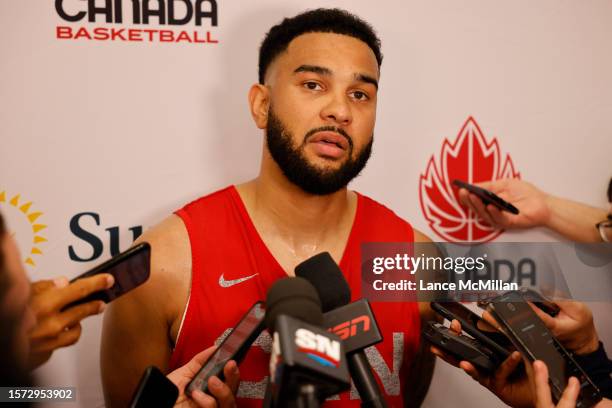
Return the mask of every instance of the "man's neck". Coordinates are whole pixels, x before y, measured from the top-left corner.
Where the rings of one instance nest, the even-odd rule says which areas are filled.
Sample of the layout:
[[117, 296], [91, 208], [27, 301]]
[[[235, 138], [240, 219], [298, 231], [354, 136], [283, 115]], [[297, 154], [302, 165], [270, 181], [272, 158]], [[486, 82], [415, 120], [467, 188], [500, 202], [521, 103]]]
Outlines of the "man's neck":
[[[306, 258], [339, 244], [343, 250], [346, 240], [340, 244], [337, 240], [347, 236], [353, 224], [357, 202], [357, 195], [344, 188], [334, 193], [322, 196], [306, 193], [283, 176], [278, 178], [263, 171], [259, 177], [251, 181], [237, 186], [238, 191], [256, 228], [262, 237], [270, 246], [283, 245], [298, 258]], [[341, 251], [335, 250], [337, 256]]]

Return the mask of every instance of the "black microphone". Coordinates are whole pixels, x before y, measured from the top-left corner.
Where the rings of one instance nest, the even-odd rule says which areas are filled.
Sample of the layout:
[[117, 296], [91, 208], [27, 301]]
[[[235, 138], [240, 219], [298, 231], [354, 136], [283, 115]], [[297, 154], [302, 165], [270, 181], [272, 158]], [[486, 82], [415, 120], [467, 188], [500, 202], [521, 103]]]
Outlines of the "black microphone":
[[383, 341], [373, 313], [367, 300], [363, 299], [350, 303], [350, 289], [340, 269], [329, 253], [324, 252], [310, 258], [298, 265], [295, 269], [295, 274], [308, 280], [316, 289], [324, 306], [324, 327], [337, 334], [343, 341], [347, 355], [347, 360], [351, 376], [362, 401], [361, 406], [383, 408], [387, 406], [363, 349]]
[[266, 325], [273, 334], [272, 354], [270, 361], [270, 390], [272, 406], [307, 407], [317, 407], [328, 397], [350, 388], [350, 379], [341, 338], [320, 327], [323, 319], [320, 302], [317, 292], [307, 280], [300, 278], [285, 278], [275, 282], [268, 292], [266, 302]]

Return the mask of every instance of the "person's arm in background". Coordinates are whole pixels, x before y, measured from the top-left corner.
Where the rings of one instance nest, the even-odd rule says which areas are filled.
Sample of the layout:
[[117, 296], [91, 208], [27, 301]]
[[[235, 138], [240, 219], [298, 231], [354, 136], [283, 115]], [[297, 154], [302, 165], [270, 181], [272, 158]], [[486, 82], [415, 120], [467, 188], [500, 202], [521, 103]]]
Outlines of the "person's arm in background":
[[582, 242], [601, 242], [602, 239], [595, 225], [606, 218], [608, 213], [604, 210], [566, 199], [553, 196], [542, 191], [530, 183], [517, 179], [502, 179], [500, 180], [479, 183], [475, 184], [494, 193], [520, 210], [520, 214], [516, 215], [499, 210], [492, 205], [485, 205], [477, 196], [464, 189], [459, 190], [460, 200], [493, 227], [501, 229], [516, 229], [538, 227], [546, 227], [562, 235], [571, 241]]
[[80, 321], [89, 316], [101, 313], [105, 308], [105, 303], [101, 301], [94, 301], [74, 306], [62, 311], [65, 306], [88, 295], [111, 287], [114, 283], [113, 275], [108, 274], [101, 274], [87, 278], [80, 279], [70, 284], [65, 277], [58, 278], [53, 281], [49, 280], [43, 280], [31, 283], [31, 289], [30, 306], [36, 317], [36, 323], [33, 329], [29, 334], [30, 340], [30, 349], [28, 361], [28, 368], [34, 369], [48, 360], [56, 349], [69, 346], [77, 342], [80, 337], [81, 331]]

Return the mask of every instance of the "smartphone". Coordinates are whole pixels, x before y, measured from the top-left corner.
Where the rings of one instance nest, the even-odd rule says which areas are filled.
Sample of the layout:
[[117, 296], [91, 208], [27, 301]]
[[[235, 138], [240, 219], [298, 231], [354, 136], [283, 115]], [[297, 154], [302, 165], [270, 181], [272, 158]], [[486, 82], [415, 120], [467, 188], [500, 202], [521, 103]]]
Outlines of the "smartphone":
[[560, 307], [552, 301], [548, 299], [542, 295], [538, 292], [529, 288], [521, 288], [520, 291], [521, 294], [524, 299], [531, 302], [546, 313], [553, 317], [558, 315], [560, 311]]
[[439, 323], [430, 320], [426, 325], [424, 332], [424, 336], [432, 344], [453, 357], [461, 361], [467, 361], [473, 364], [478, 370], [488, 374], [493, 373], [500, 363], [493, 357], [492, 352], [484, 347], [476, 340], [464, 335], [455, 333], [448, 328]]
[[260, 301], [255, 303], [232, 330], [215, 351], [208, 359], [186, 388], [186, 392], [189, 396], [194, 391], [198, 389], [206, 393], [208, 392], [208, 379], [212, 376], [216, 376], [224, 382], [223, 368], [229, 360], [233, 360], [239, 364], [244, 358], [249, 348], [265, 327], [264, 320], [265, 314], [264, 303]]
[[[497, 331], [487, 323], [479, 316], [461, 304], [456, 302], [431, 302], [432, 309], [446, 319], [450, 321], [454, 319], [458, 320], [461, 325], [462, 330], [493, 352], [494, 356], [500, 363], [509, 357], [510, 353], [508, 349], [512, 345], [510, 341], [504, 334]], [[491, 330], [484, 330], [489, 327]]]
[[519, 214], [519, 210], [514, 206], [501, 198], [495, 194], [485, 189], [465, 182], [457, 179], [454, 179], [452, 183], [456, 186], [460, 188], [464, 188], [477, 196], [482, 200], [485, 205], [491, 204], [500, 210], [509, 212], [513, 214]]
[[150, 258], [151, 248], [148, 243], [144, 242], [137, 245], [84, 273], [71, 280], [70, 284], [80, 279], [90, 277], [102, 273], [108, 273], [114, 276], [115, 280], [115, 284], [110, 288], [96, 292], [65, 306], [63, 310], [67, 309], [74, 306], [96, 300], [101, 300], [108, 303], [122, 295], [134, 289], [148, 280], [150, 273]]
[[178, 388], [155, 366], [150, 366], [144, 372], [134, 393], [129, 408], [147, 408], [151, 407], [170, 408], [174, 406], [179, 394]]
[[[546, 313], [553, 317], [557, 316], [560, 311], [560, 307], [552, 301], [539, 293], [535, 290], [528, 288], [520, 288], [519, 290], [524, 300], [530, 301], [536, 306]], [[478, 301], [477, 304], [480, 308], [486, 309], [488, 305], [494, 297]]]
[[567, 385], [570, 376], [576, 376], [580, 382], [581, 388], [576, 407], [591, 407], [601, 400], [601, 395], [597, 387], [573, 358], [571, 354], [561, 345], [527, 303], [519, 291], [511, 291], [499, 296], [491, 301], [488, 306], [489, 311], [502, 327], [517, 349], [531, 361], [540, 360], [547, 364], [549, 375], [549, 379], [554, 399], [558, 401]]

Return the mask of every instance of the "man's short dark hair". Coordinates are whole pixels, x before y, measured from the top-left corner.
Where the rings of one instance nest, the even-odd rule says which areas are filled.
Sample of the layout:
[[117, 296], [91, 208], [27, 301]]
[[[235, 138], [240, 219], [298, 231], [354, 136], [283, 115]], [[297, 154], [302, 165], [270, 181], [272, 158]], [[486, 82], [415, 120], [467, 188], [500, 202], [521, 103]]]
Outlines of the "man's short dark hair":
[[609, 184], [607, 192], [608, 200], [609, 203], [612, 203], [612, 179], [611, 177]]
[[302, 34], [311, 33], [330, 33], [341, 34], [353, 37], [366, 43], [373, 51], [380, 68], [383, 59], [380, 49], [381, 43], [371, 25], [355, 15], [337, 8], [331, 9], [320, 8], [314, 10], [310, 10], [290, 18], [286, 18], [279, 24], [272, 27], [261, 44], [259, 52], [259, 83], [263, 85], [266, 72], [273, 60], [286, 50], [291, 41]]

